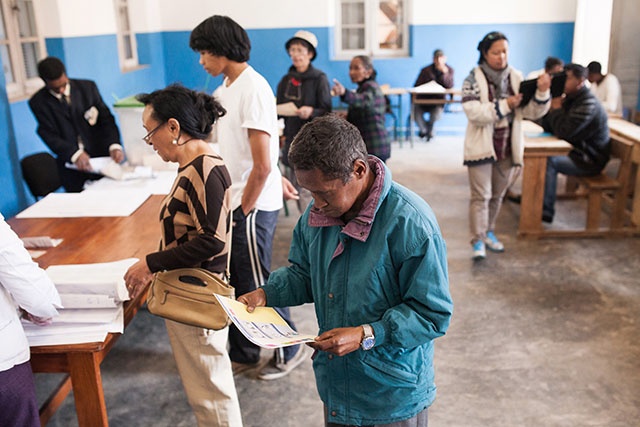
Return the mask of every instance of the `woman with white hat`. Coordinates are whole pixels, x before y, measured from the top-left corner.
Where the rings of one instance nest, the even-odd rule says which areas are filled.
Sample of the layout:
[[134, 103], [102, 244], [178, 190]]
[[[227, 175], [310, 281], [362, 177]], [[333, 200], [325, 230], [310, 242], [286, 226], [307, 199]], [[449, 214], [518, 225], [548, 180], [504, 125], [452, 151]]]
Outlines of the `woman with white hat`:
[[[331, 111], [331, 98], [329, 82], [325, 73], [315, 67], [310, 63], [316, 58], [318, 42], [316, 36], [309, 31], [301, 30], [295, 33], [293, 37], [286, 42], [285, 47], [292, 61], [292, 65], [287, 73], [280, 81], [277, 88], [277, 103], [280, 107], [285, 104], [293, 103], [295, 108], [283, 113], [279, 107], [279, 112], [284, 118], [285, 125], [284, 130], [285, 141], [282, 153], [282, 160], [287, 169], [287, 176], [296, 187], [300, 191], [294, 176], [289, 167], [287, 158], [290, 144], [295, 136], [304, 124], [319, 116]], [[302, 191], [300, 209], [304, 210], [310, 199]]]

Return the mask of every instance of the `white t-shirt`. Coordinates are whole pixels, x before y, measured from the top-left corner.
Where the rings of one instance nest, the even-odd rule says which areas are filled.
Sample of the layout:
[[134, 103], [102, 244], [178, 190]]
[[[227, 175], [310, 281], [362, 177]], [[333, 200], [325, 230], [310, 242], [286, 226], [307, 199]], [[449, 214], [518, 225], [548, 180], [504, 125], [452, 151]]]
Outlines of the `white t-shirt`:
[[621, 88], [620, 84], [616, 76], [608, 73], [599, 84], [593, 83], [591, 85], [591, 89], [596, 97], [596, 98], [600, 100], [604, 107], [607, 113], [612, 113], [622, 115], [623, 110]]
[[212, 94], [227, 112], [216, 124], [218, 142], [221, 155], [229, 171], [232, 182], [232, 209], [239, 207], [247, 180], [252, 169], [253, 163], [248, 134], [248, 129], [254, 129], [266, 132], [270, 135], [269, 151], [271, 163], [271, 170], [264, 187], [256, 203], [256, 208], [265, 211], [273, 211], [278, 210], [283, 206], [282, 177], [278, 166], [279, 154], [279, 145], [275, 96], [267, 81], [249, 65], [236, 79], [231, 85], [227, 86], [227, 77]]

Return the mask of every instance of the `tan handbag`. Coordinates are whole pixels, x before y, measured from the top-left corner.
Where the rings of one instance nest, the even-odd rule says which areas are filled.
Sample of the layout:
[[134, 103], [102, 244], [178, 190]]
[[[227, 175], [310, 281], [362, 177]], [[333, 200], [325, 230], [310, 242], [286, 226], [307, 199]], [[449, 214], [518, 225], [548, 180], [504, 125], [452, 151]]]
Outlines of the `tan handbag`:
[[150, 312], [161, 317], [185, 324], [215, 330], [220, 330], [232, 323], [220, 305], [214, 294], [235, 298], [235, 289], [213, 273], [207, 270], [199, 268], [183, 268], [155, 273], [151, 286], [147, 304]]

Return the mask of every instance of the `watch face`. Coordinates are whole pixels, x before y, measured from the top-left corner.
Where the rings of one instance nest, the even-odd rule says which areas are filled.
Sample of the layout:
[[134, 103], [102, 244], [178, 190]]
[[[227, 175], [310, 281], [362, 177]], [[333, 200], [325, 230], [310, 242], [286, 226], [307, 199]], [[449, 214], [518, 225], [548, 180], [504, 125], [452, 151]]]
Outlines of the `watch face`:
[[366, 337], [362, 342], [362, 346], [363, 350], [367, 350], [372, 349], [375, 343], [375, 339], [372, 337]]

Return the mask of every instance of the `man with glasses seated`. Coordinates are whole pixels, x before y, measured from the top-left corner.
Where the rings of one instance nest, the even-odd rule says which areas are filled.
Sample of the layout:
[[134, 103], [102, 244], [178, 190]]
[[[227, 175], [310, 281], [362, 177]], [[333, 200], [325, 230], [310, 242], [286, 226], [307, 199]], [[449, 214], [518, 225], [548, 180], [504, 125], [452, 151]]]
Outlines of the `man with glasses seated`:
[[[103, 176], [93, 172], [89, 158], [110, 156], [115, 162], [120, 163], [124, 158], [120, 134], [112, 114], [104, 102], [95, 83], [90, 80], [68, 79], [64, 65], [57, 57], [48, 57], [38, 63], [38, 74], [46, 85], [29, 99], [29, 106], [38, 123], [37, 133], [56, 156], [62, 184], [67, 192], [81, 192], [86, 181], [99, 179]], [[67, 162], [75, 165], [75, 169], [66, 167]]]

